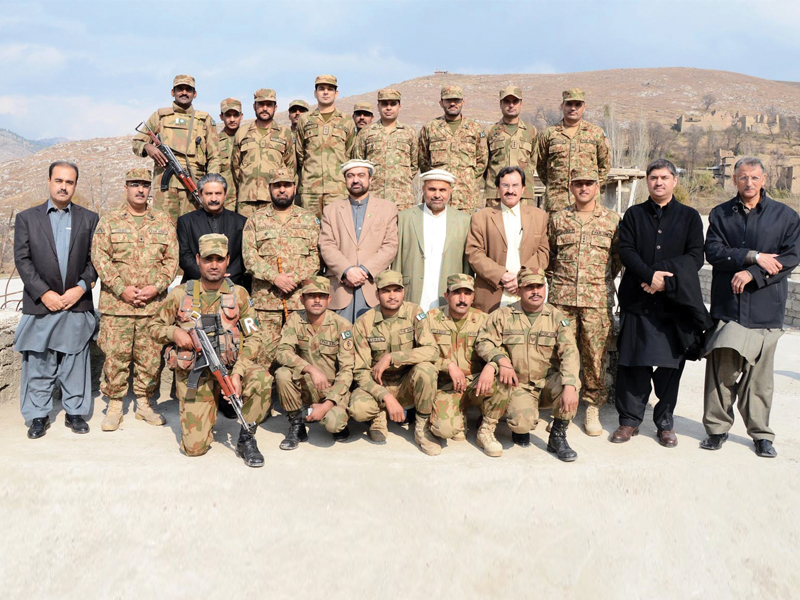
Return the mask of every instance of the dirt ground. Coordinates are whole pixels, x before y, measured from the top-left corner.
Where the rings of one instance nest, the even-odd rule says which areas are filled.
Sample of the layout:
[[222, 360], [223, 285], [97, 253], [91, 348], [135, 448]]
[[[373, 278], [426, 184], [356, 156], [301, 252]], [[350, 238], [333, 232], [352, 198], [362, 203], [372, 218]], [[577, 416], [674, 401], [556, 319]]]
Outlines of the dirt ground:
[[[310, 442], [289, 453], [277, 448], [287, 426], [284, 416], [273, 417], [260, 428], [257, 439], [267, 461], [263, 469], [247, 469], [230, 448], [238, 427], [223, 417], [216, 427], [214, 448], [203, 458], [186, 458], [178, 451], [177, 401], [161, 401], [169, 425], [155, 429], [127, 413], [119, 432], [100, 432], [103, 405], [97, 400], [86, 437], [67, 430], [59, 404], [52, 427], [43, 439], [30, 441], [15, 403], [0, 404], [0, 531], [0, 596], [4, 598], [391, 598], [485, 598], [522, 597], [631, 599], [799, 597], [800, 409], [800, 333], [789, 333], [781, 340], [776, 365], [773, 423], [778, 459], [758, 459], [738, 417], [729, 442], [718, 452], [700, 451], [703, 363], [687, 365], [675, 422], [680, 444], [670, 451], [656, 444], [650, 410], [641, 435], [624, 445], [609, 444], [607, 435], [591, 439], [573, 424], [568, 438], [580, 456], [577, 462], [564, 465], [545, 451], [546, 433], [541, 422], [531, 448], [512, 447], [509, 431], [501, 424], [499, 437], [507, 450], [501, 459], [488, 458], [474, 445], [474, 420], [467, 442], [450, 443], [439, 458], [418, 452], [407, 429], [394, 426], [387, 446], [373, 446], [357, 424], [350, 442], [334, 445], [326, 431], [312, 425]], [[601, 414], [607, 433], [616, 427], [616, 412], [610, 407]]]

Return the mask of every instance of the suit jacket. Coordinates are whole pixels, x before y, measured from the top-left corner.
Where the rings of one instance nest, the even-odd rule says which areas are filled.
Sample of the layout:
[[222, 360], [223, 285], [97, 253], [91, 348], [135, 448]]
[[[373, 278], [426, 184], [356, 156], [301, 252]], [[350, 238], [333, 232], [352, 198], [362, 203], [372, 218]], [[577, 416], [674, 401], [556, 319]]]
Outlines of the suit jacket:
[[[423, 205], [418, 205], [398, 213], [398, 247], [397, 254], [391, 269], [402, 273], [405, 290], [405, 300], [419, 305], [422, 292], [425, 267], [424, 242]], [[470, 223], [470, 215], [449, 206], [446, 213], [446, 233], [439, 280], [439, 296], [442, 303], [448, 275], [456, 273], [470, 274], [471, 270], [465, 253], [466, 241]]]
[[245, 271], [242, 254], [242, 231], [247, 220], [244, 216], [226, 209], [217, 219], [222, 219], [220, 226], [221, 231], [216, 232], [211, 229], [210, 218], [204, 209], [201, 208], [181, 216], [177, 221], [177, 235], [179, 246], [179, 266], [184, 272], [182, 282], [200, 279], [200, 272], [196, 260], [196, 255], [199, 249], [199, 238], [203, 235], [211, 233], [222, 233], [228, 237], [228, 250], [230, 258], [228, 272], [232, 281], [238, 285], [243, 285], [243, 278]]
[[338, 310], [349, 306], [354, 291], [341, 283], [345, 270], [352, 266], [365, 266], [369, 272], [368, 281], [361, 287], [365, 300], [371, 307], [377, 304], [377, 299], [374, 278], [378, 273], [389, 268], [396, 255], [398, 244], [397, 221], [397, 210], [394, 203], [375, 196], [370, 196], [367, 213], [362, 229], [360, 238], [356, 240], [355, 229], [349, 199], [340, 200], [330, 204], [323, 209], [321, 229], [319, 238], [320, 254], [327, 267], [327, 274], [331, 279], [331, 309]]
[[55, 241], [45, 203], [25, 210], [16, 215], [15, 224], [14, 247], [15, 265], [24, 284], [23, 297], [23, 313], [35, 315], [50, 314], [49, 310], [40, 299], [42, 295], [51, 289], [60, 295], [83, 280], [88, 291], [68, 310], [74, 312], [85, 312], [93, 310], [92, 287], [98, 276], [91, 262], [91, 243], [99, 218], [97, 214], [74, 203], [70, 205], [71, 219], [70, 245], [66, 277], [66, 281], [62, 281], [56, 252]]
[[[500, 205], [494, 207], [481, 209], [472, 215], [470, 230], [467, 238], [466, 251], [470, 264], [475, 272], [475, 298], [473, 306], [485, 312], [490, 312], [498, 308], [502, 297], [502, 288], [499, 282], [506, 271], [507, 243]], [[549, 243], [547, 233], [547, 216], [545, 212], [533, 206], [521, 205], [521, 218], [523, 234], [520, 246], [520, 265], [533, 269], [546, 269], [549, 261]]]

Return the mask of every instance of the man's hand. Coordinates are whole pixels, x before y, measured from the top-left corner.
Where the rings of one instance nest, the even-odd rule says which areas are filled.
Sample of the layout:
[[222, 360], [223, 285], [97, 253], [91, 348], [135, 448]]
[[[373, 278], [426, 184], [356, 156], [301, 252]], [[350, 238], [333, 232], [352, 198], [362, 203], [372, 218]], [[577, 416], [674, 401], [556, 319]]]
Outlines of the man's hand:
[[562, 411], [566, 413], [574, 412], [577, 408], [578, 404], [578, 396], [575, 387], [571, 385], [564, 385], [560, 402]]
[[455, 392], [461, 393], [465, 391], [467, 383], [466, 378], [461, 368], [458, 367], [456, 363], [453, 360], [448, 366], [448, 372], [453, 384]]
[[489, 395], [492, 389], [495, 377], [495, 370], [491, 364], [486, 364], [483, 369], [478, 380], [475, 390], [476, 395], [479, 397]]
[[391, 364], [391, 353], [386, 353], [381, 357], [375, 365], [372, 370], [373, 379], [379, 384], [382, 385], [382, 376], [384, 372]]
[[345, 276], [345, 283], [350, 287], [356, 288], [362, 286], [367, 280], [367, 276], [365, 272], [360, 267], [352, 266], [347, 272]]
[[64, 301], [61, 295], [51, 290], [49, 290], [41, 296], [42, 303], [52, 312], [57, 312], [65, 308]]
[[83, 289], [79, 286], [74, 286], [65, 292], [61, 297], [63, 305], [63, 309], [68, 309], [72, 307], [85, 293]]
[[125, 287], [120, 297], [122, 301], [132, 306], [137, 306], [136, 300], [137, 294], [141, 291], [137, 287], [130, 285]]
[[776, 261], [777, 254], [758, 253], [757, 264], [765, 270], [766, 270], [768, 274], [773, 276], [779, 273], [783, 266], [777, 259]]
[[316, 390], [321, 391], [325, 391], [331, 387], [331, 383], [320, 369], [310, 364], [303, 369], [303, 372], [309, 375]]
[[518, 285], [517, 278], [516, 274], [510, 272], [506, 272], [501, 278], [500, 285], [510, 294], [518, 294]]
[[313, 422], [320, 421], [328, 412], [335, 405], [331, 400], [326, 400], [321, 403], [315, 403], [311, 405], [311, 413], [304, 419], [308, 422]]
[[519, 385], [519, 379], [509, 359], [505, 357], [498, 360], [499, 372], [499, 381], [504, 384], [509, 386], [516, 387]]
[[285, 294], [290, 294], [297, 288], [297, 284], [294, 280], [294, 272], [288, 272], [286, 273], [281, 273], [274, 279], [273, 284], [281, 290]]
[[652, 280], [650, 284], [642, 283], [641, 286], [647, 293], [652, 294], [659, 292], [664, 291], [665, 287], [665, 278], [674, 276], [672, 273], [664, 271], [656, 271], [653, 276]]
[[405, 419], [405, 411], [393, 394], [387, 394], [383, 399], [387, 411], [390, 419], [395, 422], [402, 423]]
[[143, 306], [150, 302], [158, 293], [156, 288], [152, 285], [148, 285], [138, 291], [136, 295], [137, 306]]
[[194, 346], [190, 334], [184, 330], [176, 326], [173, 331], [173, 339], [176, 346], [181, 349], [186, 350], [194, 350]]
[[234, 388], [234, 390], [237, 396], [241, 397], [242, 393], [242, 382], [241, 375], [235, 373], [230, 375], [231, 382]]
[[733, 294], [739, 294], [743, 292], [747, 284], [753, 281], [753, 277], [751, 273], [747, 270], [743, 270], [736, 273], [732, 279], [731, 283]]
[[154, 160], [155, 164], [161, 167], [166, 167], [167, 163], [167, 160], [163, 153], [152, 143], [148, 143], [144, 145], [144, 149], [147, 155]]

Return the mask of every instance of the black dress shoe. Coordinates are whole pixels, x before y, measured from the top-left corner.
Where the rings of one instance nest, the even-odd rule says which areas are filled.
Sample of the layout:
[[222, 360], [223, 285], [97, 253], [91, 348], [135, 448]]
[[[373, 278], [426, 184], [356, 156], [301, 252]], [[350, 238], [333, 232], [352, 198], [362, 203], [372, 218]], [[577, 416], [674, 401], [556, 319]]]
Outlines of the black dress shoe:
[[347, 425], [343, 430], [333, 433], [333, 438], [335, 442], [343, 442], [350, 438], [351, 433]]
[[777, 457], [777, 452], [770, 440], [762, 439], [754, 440], [756, 454], [760, 457], [772, 458]]
[[85, 434], [89, 432], [89, 426], [82, 416], [78, 415], [71, 415], [67, 414], [65, 417], [65, 426], [70, 428], [74, 433], [81, 434]]
[[709, 434], [707, 438], [700, 442], [700, 448], [708, 450], [719, 450], [723, 444], [728, 438], [728, 433], [722, 434]]
[[512, 432], [512, 439], [513, 443], [522, 447], [529, 447], [531, 444], [530, 438], [530, 434], [528, 433], [521, 434]]
[[28, 438], [33, 439], [37, 439], [43, 437], [51, 424], [48, 416], [41, 418], [34, 418], [32, 421], [27, 433]]

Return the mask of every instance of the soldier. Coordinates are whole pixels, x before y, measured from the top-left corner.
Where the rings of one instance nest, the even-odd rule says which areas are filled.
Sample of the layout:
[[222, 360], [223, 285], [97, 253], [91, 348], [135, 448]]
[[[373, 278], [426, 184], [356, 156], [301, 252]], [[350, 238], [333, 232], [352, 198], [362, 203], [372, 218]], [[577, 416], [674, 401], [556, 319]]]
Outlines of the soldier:
[[157, 387], [161, 368], [161, 346], [148, 334], [149, 321], [166, 296], [168, 287], [176, 275], [178, 264], [178, 245], [174, 226], [166, 213], [149, 208], [147, 203], [153, 174], [148, 170], [139, 168], [128, 171], [125, 178], [126, 203], [101, 217], [92, 242], [92, 261], [102, 282], [99, 310], [102, 314], [98, 345], [105, 355], [100, 391], [108, 398], [108, 407], [100, 428], [104, 431], [117, 431], [123, 418], [123, 399], [127, 392], [129, 367], [133, 362], [133, 388], [136, 398], [136, 418], [153, 425], [164, 425], [165, 419], [151, 408], [150, 399]]
[[253, 275], [253, 301], [259, 320], [263, 342], [259, 362], [265, 366], [271, 363], [280, 338], [282, 325], [291, 312], [302, 308], [301, 299], [301, 283], [319, 270], [318, 240], [320, 227], [319, 220], [308, 211], [294, 204], [294, 174], [284, 168], [274, 170], [270, 178], [269, 189], [271, 203], [251, 216], [246, 223], [243, 234], [243, 256], [246, 269]]
[[356, 134], [364, 128], [371, 124], [374, 118], [373, 106], [368, 102], [359, 102], [354, 105], [352, 117], [356, 126]]
[[417, 305], [403, 301], [404, 293], [402, 274], [394, 271], [384, 271], [375, 278], [378, 291], [379, 306], [369, 310], [356, 320], [353, 329], [353, 339], [356, 353], [354, 375], [358, 387], [351, 395], [348, 411], [351, 417], [360, 422], [371, 421], [368, 434], [372, 442], [384, 444], [388, 432], [387, 417], [400, 424], [406, 420], [406, 409], [416, 408], [415, 441], [426, 455], [438, 455], [441, 451], [440, 442], [430, 433], [429, 420], [436, 394], [437, 369], [434, 365], [439, 353], [430, 329], [426, 313]]
[[333, 202], [347, 198], [347, 191], [343, 175], [339, 172], [341, 167], [351, 155], [356, 135], [356, 127], [351, 117], [343, 114], [336, 109], [334, 104], [338, 94], [336, 77], [329, 75], [321, 75], [316, 78], [314, 95], [318, 103], [318, 108], [308, 114], [301, 115], [296, 132], [297, 167], [299, 175], [299, 193], [303, 207], [320, 216], [324, 207]]
[[478, 184], [484, 174], [488, 159], [488, 152], [485, 132], [477, 122], [462, 116], [462, 112], [465, 102], [461, 86], [443, 86], [439, 105], [444, 109], [444, 115], [429, 122], [422, 128], [419, 138], [419, 166], [421, 173], [434, 169], [443, 169], [453, 174], [456, 179], [451, 202], [454, 208], [471, 213], [484, 206]]
[[549, 302], [569, 317], [570, 327], [577, 340], [581, 358], [583, 399], [586, 404], [584, 427], [589, 436], [600, 436], [603, 431], [599, 418], [599, 410], [608, 400], [608, 387], [606, 381], [607, 353], [613, 327], [614, 281], [621, 268], [618, 252], [618, 239], [619, 215], [598, 202], [599, 187], [597, 171], [593, 169], [573, 169], [569, 188], [575, 200], [572, 205], [554, 214], [549, 222], [548, 229], [550, 256], [547, 272], [549, 283]]
[[[301, 301], [305, 309], [292, 313], [283, 329], [276, 356], [277, 361], [281, 366], [274, 375], [282, 407], [287, 411], [290, 423], [290, 431], [279, 447], [284, 450], [294, 450], [300, 442], [308, 440], [304, 422], [319, 422], [332, 434], [335, 441], [343, 441], [349, 438], [347, 407], [353, 378], [354, 355], [351, 323], [327, 308], [330, 301], [330, 283], [326, 277], [312, 275], [302, 289]], [[305, 416], [304, 406], [310, 406], [309, 414]]]
[[428, 313], [431, 331], [439, 348], [439, 357], [435, 364], [439, 373], [436, 399], [430, 419], [430, 431], [439, 437], [456, 441], [465, 440], [465, 410], [468, 405], [480, 405], [481, 399], [492, 392], [495, 372], [493, 366], [485, 363], [476, 353], [474, 347], [479, 332], [489, 315], [471, 307], [474, 297], [474, 278], [464, 274], [454, 274], [447, 277], [446, 305], [432, 309]]
[[413, 189], [413, 180], [418, 168], [418, 143], [416, 133], [412, 127], [397, 121], [401, 106], [401, 94], [398, 90], [387, 88], [378, 91], [378, 103], [380, 115], [380, 121], [367, 127], [358, 135], [353, 152], [353, 158], [367, 160], [375, 164], [375, 172], [371, 184], [373, 191], [379, 196], [395, 203], [399, 212], [416, 204]]
[[226, 179], [228, 191], [224, 207], [232, 211], [236, 211], [236, 194], [235, 181], [231, 168], [231, 159], [235, 135], [240, 127], [243, 116], [241, 102], [234, 98], [227, 98], [220, 103], [220, 118], [224, 126], [223, 131], [219, 133], [220, 161], [219, 172]]
[[297, 99], [290, 102], [288, 109], [288, 114], [291, 125], [291, 129], [293, 141], [296, 143], [296, 134], [297, 126], [301, 114], [307, 113], [309, 110], [309, 105], [303, 100]]
[[[195, 79], [188, 75], [178, 75], [174, 79], [171, 93], [174, 99], [173, 106], [159, 109], [149, 117], [146, 124], [155, 133], [159, 135], [163, 143], [172, 149], [177, 159], [188, 171], [195, 182], [206, 173], [220, 171], [219, 141], [215, 123], [208, 113], [193, 109], [192, 102], [196, 98]], [[139, 133], [133, 138], [132, 149], [136, 156], [152, 158], [155, 166], [153, 184], [156, 189], [154, 196], [155, 207], [169, 214], [174, 223], [179, 216], [199, 207], [174, 174], [167, 183], [167, 190], [162, 190], [162, 179], [167, 163], [166, 156], [151, 143], [146, 135]]]
[[[247, 291], [224, 277], [227, 267], [228, 240], [222, 234], [207, 234], [200, 237], [198, 259], [202, 279], [190, 281], [172, 290], [156, 314], [150, 326], [150, 333], [160, 344], [170, 344], [165, 355], [168, 366], [175, 370], [176, 390], [180, 406], [181, 426], [181, 448], [187, 456], [201, 456], [207, 452], [213, 439], [213, 430], [217, 414], [216, 401], [222, 390], [207, 368], [200, 376], [195, 390], [188, 387], [190, 372], [194, 365], [195, 351], [188, 330], [195, 327], [196, 319], [202, 316], [219, 318], [221, 329], [214, 338], [218, 341], [220, 358], [230, 373], [234, 389], [244, 399], [243, 414], [248, 423], [260, 423], [265, 417], [269, 402], [272, 379], [267, 370], [254, 363], [260, 344], [258, 320]], [[261, 467], [264, 463], [263, 455], [259, 452], [254, 435], [242, 426], [238, 438], [235, 452], [249, 467]]]
[[584, 169], [593, 168], [598, 171], [599, 183], [602, 188], [610, 168], [610, 148], [606, 134], [601, 128], [583, 120], [585, 109], [585, 91], [574, 88], [563, 92], [561, 107], [563, 118], [557, 125], [549, 127], [539, 135], [536, 152], [537, 160], [537, 172], [542, 183], [546, 185], [545, 208], [549, 215], [570, 205], [569, 176], [573, 168]]
[[533, 187], [536, 164], [536, 150], [537, 130], [533, 125], [529, 125], [520, 119], [523, 104], [521, 88], [514, 86], [509, 86], [500, 91], [500, 107], [502, 114], [502, 119], [490, 128], [487, 135], [488, 151], [488, 166], [485, 176], [485, 196], [487, 206], [497, 205], [500, 197], [495, 182], [496, 176], [504, 166], [520, 166], [526, 174], [526, 185], [522, 193], [521, 200], [522, 204], [534, 205]]
[[253, 106], [256, 116], [255, 121], [240, 129], [236, 134], [231, 161], [232, 169], [236, 182], [237, 212], [248, 218], [257, 210], [270, 204], [269, 174], [278, 168], [286, 168], [292, 173], [293, 183], [296, 161], [292, 136], [289, 129], [274, 122], [273, 118], [277, 107], [275, 90], [261, 89], [254, 93], [254, 102]]
[[505, 413], [514, 443], [524, 447], [530, 446], [530, 432], [538, 423], [539, 408], [552, 407], [554, 419], [547, 446], [548, 451], [555, 453], [560, 460], [567, 462], [576, 461], [577, 453], [571, 449], [566, 439], [566, 430], [577, 409], [580, 384], [578, 351], [569, 320], [561, 311], [545, 302], [545, 272], [540, 269], [533, 271], [523, 267], [518, 277], [521, 301], [500, 309], [491, 315], [478, 336], [475, 346], [477, 353], [488, 363], [492, 363], [498, 372], [499, 385], [497, 391], [483, 406], [483, 419], [477, 435], [477, 444], [490, 456], [500, 456], [503, 448], [493, 435], [498, 421]]

